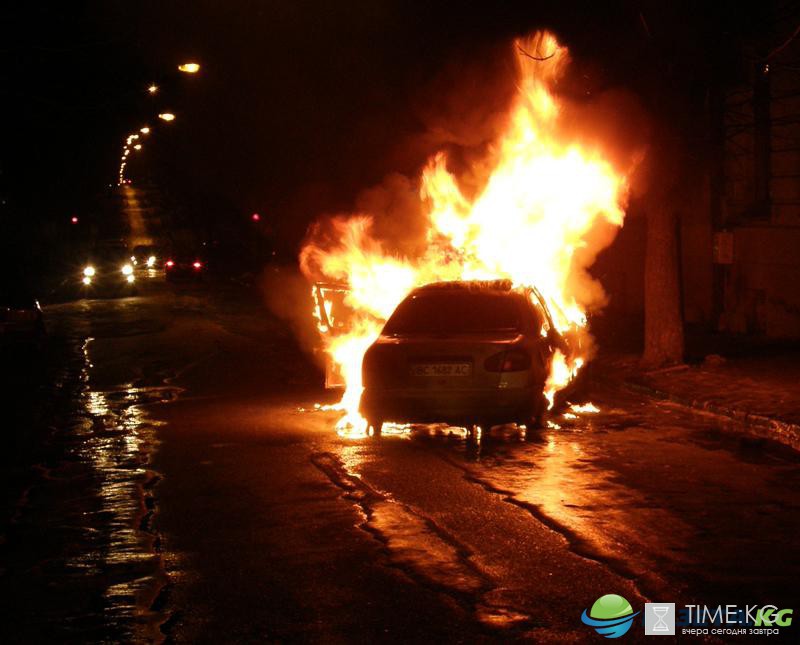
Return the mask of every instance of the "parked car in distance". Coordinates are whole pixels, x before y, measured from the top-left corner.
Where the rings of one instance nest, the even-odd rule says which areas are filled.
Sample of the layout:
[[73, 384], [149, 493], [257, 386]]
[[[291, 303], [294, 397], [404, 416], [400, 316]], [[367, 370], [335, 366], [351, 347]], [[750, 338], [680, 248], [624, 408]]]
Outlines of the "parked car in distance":
[[130, 253], [124, 245], [112, 244], [100, 244], [90, 251], [86, 260], [82, 265], [77, 278], [82, 289], [82, 294], [86, 297], [102, 295], [129, 295], [136, 292], [136, 278], [133, 264], [130, 258]]
[[441, 422], [470, 427], [476, 425], [486, 429], [498, 424], [514, 422], [528, 427], [540, 425], [548, 404], [543, 393], [554, 349], [552, 334], [541, 333], [550, 316], [530, 290], [513, 289], [510, 281], [446, 282], [431, 284], [415, 289], [398, 306], [386, 323], [379, 338], [366, 352], [362, 365], [364, 390], [359, 408], [377, 435], [384, 422], [419, 423]]
[[165, 278], [169, 281], [199, 281], [203, 279], [207, 268], [206, 263], [200, 254], [190, 249], [174, 249], [166, 253], [164, 263]]
[[22, 342], [38, 344], [42, 341], [45, 335], [44, 317], [41, 306], [32, 293], [24, 289], [7, 289], [0, 298], [0, 340], [4, 344], [11, 344]]
[[162, 256], [160, 249], [154, 245], [138, 245], [132, 248], [131, 260], [136, 270], [141, 271], [150, 270], [154, 271], [160, 268]]

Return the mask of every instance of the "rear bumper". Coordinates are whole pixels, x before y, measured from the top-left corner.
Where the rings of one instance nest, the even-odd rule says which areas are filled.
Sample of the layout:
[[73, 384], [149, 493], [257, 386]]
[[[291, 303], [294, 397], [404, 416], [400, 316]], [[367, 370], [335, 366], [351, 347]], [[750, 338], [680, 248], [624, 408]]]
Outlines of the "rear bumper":
[[507, 389], [451, 390], [371, 389], [365, 389], [361, 399], [360, 411], [368, 419], [409, 423], [433, 423], [438, 422], [458, 424], [466, 424], [478, 421], [492, 421], [496, 423], [523, 422], [536, 412], [542, 401], [542, 388], [529, 388]]

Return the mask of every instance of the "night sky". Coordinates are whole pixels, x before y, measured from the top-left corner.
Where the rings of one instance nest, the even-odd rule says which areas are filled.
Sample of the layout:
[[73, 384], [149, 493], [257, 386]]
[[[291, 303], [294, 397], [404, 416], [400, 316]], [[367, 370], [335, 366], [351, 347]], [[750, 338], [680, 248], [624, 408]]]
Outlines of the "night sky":
[[[458, 159], [459, 149], [480, 149], [494, 133], [491, 117], [501, 111], [513, 91], [510, 38], [540, 27], [553, 28], [574, 54], [573, 74], [562, 90], [587, 100], [614, 88], [633, 93], [656, 125], [671, 120], [683, 127], [692, 105], [701, 104], [709, 77], [734, 77], [741, 72], [735, 53], [738, 42], [753, 35], [769, 36], [777, 11], [783, 19], [795, 8], [723, 10], [716, 4], [645, 2], [585, 3], [489, 2], [478, 4], [353, 1], [343, 2], [88, 2], [4, 5], [0, 18], [3, 60], [0, 83], [6, 115], [0, 148], [3, 236], [31, 240], [41, 230], [89, 208], [115, 179], [124, 135], [146, 124], [157, 127], [143, 154], [129, 166], [132, 180], [149, 178], [189, 209], [213, 209], [212, 217], [239, 217], [256, 210], [266, 215], [288, 249], [296, 245], [308, 223], [320, 214], [352, 209], [358, 193], [395, 171], [414, 177], [427, 156], [444, 146]], [[177, 65], [192, 58], [204, 66], [196, 78], [177, 73]], [[168, 126], [153, 117], [162, 110], [173, 110], [179, 118]], [[145, 91], [152, 81], [162, 89], [154, 98]]]

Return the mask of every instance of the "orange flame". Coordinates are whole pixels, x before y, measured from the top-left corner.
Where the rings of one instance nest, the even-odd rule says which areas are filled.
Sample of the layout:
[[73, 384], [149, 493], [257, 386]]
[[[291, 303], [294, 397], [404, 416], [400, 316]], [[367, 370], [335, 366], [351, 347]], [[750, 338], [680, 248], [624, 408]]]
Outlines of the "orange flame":
[[[445, 153], [434, 154], [422, 172], [419, 195], [428, 221], [426, 250], [417, 257], [392, 256], [371, 234], [372, 217], [367, 214], [333, 219], [334, 241], [326, 243], [312, 235], [300, 254], [301, 268], [310, 279], [324, 279], [348, 286], [345, 302], [351, 313], [343, 327], [322, 330], [325, 349], [347, 385], [340, 407], [347, 412], [338, 425], [362, 432], [366, 424], [357, 411], [362, 390], [361, 358], [399, 302], [416, 286], [439, 280], [510, 279], [516, 286], [533, 285], [543, 295], [558, 331], [579, 342], [585, 334], [587, 307], [602, 303], [602, 289], [587, 275], [579, 249], [588, 249], [590, 258], [611, 241], [609, 235], [600, 240], [590, 234], [599, 223], [622, 227], [628, 186], [625, 175], [615, 171], [599, 152], [561, 138], [557, 128], [561, 107], [550, 89], [568, 64], [568, 51], [548, 32], [539, 32], [527, 39], [516, 41], [519, 90], [509, 110], [506, 129], [490, 151], [483, 187], [473, 199], [463, 193], [457, 178], [448, 169]], [[554, 394], [570, 382], [587, 359], [586, 343], [574, 342], [569, 356], [556, 349], [545, 393], [552, 405]]]

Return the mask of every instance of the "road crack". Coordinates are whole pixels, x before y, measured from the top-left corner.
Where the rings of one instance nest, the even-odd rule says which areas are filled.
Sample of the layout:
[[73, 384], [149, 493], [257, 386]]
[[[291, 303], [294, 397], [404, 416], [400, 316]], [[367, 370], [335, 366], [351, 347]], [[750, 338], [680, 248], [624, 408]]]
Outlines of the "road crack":
[[605, 567], [631, 584], [639, 595], [648, 602], [649, 593], [645, 593], [642, 587], [639, 573], [635, 571], [623, 560], [601, 552], [590, 542], [568, 527], [548, 515], [535, 504], [518, 499], [513, 491], [501, 488], [482, 478], [469, 468], [439, 451], [438, 456], [445, 462], [461, 471], [466, 481], [479, 486], [486, 491], [501, 498], [503, 502], [519, 508], [530, 514], [533, 518], [564, 538], [571, 552], [580, 557]]
[[492, 628], [529, 628], [533, 625], [531, 617], [513, 608], [491, 602], [490, 597], [497, 588], [496, 582], [474, 564], [471, 551], [440, 526], [417, 510], [396, 500], [372, 487], [360, 477], [350, 472], [336, 455], [326, 452], [318, 452], [311, 456], [312, 463], [328, 477], [332, 483], [344, 491], [343, 497], [355, 503], [365, 518], [360, 527], [383, 545], [390, 565], [399, 569], [417, 583], [446, 594], [476, 617], [482, 625]]

